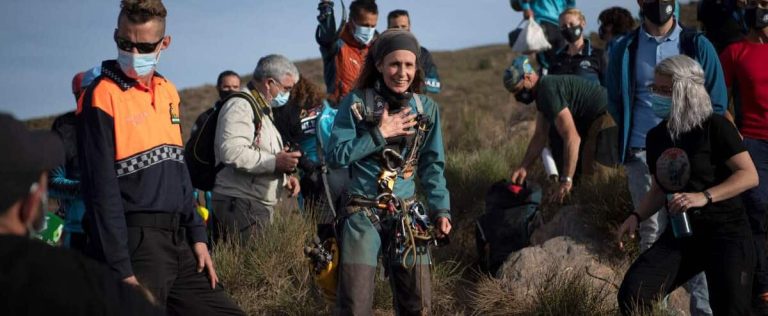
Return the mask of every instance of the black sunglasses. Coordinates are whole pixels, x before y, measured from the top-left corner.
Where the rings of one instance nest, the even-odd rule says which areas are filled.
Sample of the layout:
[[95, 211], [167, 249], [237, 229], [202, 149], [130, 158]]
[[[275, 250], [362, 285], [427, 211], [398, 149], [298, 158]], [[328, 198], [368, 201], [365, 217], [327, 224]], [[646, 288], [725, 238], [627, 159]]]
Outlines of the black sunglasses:
[[124, 51], [130, 52], [135, 47], [139, 53], [144, 54], [155, 52], [156, 47], [164, 40], [164, 35], [161, 39], [154, 43], [135, 43], [125, 39], [119, 37], [115, 34], [114, 40], [118, 48]]

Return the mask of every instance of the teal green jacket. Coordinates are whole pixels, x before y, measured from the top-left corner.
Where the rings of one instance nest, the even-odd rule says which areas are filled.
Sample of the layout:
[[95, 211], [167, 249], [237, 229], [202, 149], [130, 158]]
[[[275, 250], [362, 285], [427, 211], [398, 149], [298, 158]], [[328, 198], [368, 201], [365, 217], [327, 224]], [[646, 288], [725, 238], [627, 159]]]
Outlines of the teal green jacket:
[[[332, 131], [328, 147], [329, 154], [327, 158], [327, 162], [331, 168], [349, 167], [350, 177], [347, 189], [350, 194], [363, 196], [372, 199], [378, 195], [377, 188], [377, 180], [381, 170], [380, 164], [376, 158], [384, 148], [386, 143], [377, 126], [370, 126], [363, 122], [358, 122], [352, 113], [351, 106], [355, 103], [363, 103], [363, 92], [359, 90], [354, 90], [342, 100]], [[438, 104], [428, 97], [423, 95], [419, 95], [422, 101], [425, 115], [429, 116], [431, 124], [424, 141], [419, 148], [420, 153], [416, 171], [416, 176], [406, 180], [399, 176], [395, 183], [394, 194], [399, 197], [406, 199], [414, 197], [416, 188], [415, 179], [419, 178], [419, 186], [426, 196], [431, 218], [446, 217], [450, 219], [450, 199], [444, 175], [445, 167], [445, 158], [439, 113]], [[415, 101], [410, 100], [411, 113], [417, 113]]]

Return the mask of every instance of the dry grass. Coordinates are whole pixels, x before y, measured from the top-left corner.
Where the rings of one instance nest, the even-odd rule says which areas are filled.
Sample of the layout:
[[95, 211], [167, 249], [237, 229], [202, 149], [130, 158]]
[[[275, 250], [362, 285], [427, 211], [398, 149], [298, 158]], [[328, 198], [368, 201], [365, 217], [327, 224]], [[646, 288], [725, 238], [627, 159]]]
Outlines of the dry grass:
[[518, 315], [526, 310], [526, 304], [521, 298], [516, 297], [514, 289], [510, 283], [500, 279], [485, 275], [481, 275], [475, 285], [475, 289], [470, 292], [470, 299], [469, 303], [472, 308], [472, 315], [487, 315], [491, 316], [512, 315]]
[[[472, 267], [476, 259], [473, 221], [483, 210], [484, 193], [492, 183], [508, 176], [511, 168], [521, 161], [530, 133], [530, 124], [525, 122], [533, 119], [534, 108], [517, 105], [501, 84], [502, 71], [514, 56], [506, 45], [493, 45], [450, 52], [436, 52], [432, 55], [439, 66], [444, 88], [442, 93], [433, 97], [440, 105], [447, 156], [446, 178], [451, 195], [454, 229], [451, 246], [434, 250], [433, 283], [434, 294], [432, 303], [434, 315], [610, 315], [616, 312], [615, 297], [606, 296], [603, 289], [590, 287], [581, 275], [553, 273], [545, 274], [536, 300], [526, 300], [514, 296], [514, 288], [505, 281], [474, 273]], [[286, 209], [276, 216], [274, 224], [246, 245], [235, 243], [217, 246], [214, 258], [221, 278], [236, 301], [251, 315], [306, 315], [329, 314], [330, 309], [313, 290], [310, 271], [302, 252], [314, 231], [313, 221]], [[588, 211], [589, 220], [608, 235], [629, 211], [630, 201], [622, 171], [614, 171], [606, 176], [585, 180], [576, 187], [570, 202], [579, 204]], [[180, 91], [182, 102], [182, 128], [185, 140], [196, 117], [214, 102], [216, 94], [212, 84]], [[375, 309], [378, 316], [391, 314], [391, 293], [388, 282], [376, 277]], [[296, 63], [302, 74], [317, 83], [322, 83], [322, 64], [316, 59]], [[52, 117], [28, 121], [30, 127], [47, 129], [53, 121]], [[544, 178], [539, 166], [534, 166], [530, 178], [543, 184]], [[663, 309], [656, 305], [652, 310], [637, 315], [668, 315]], [[616, 266], [634, 257], [634, 253], [628, 257], [617, 253]], [[551, 205], [544, 205], [545, 213], [552, 214], [557, 208]], [[684, 5], [683, 16], [693, 16], [689, 7]], [[247, 81], [250, 75], [246, 73], [242, 78]]]
[[606, 316], [616, 314], [615, 298], [608, 289], [608, 285], [594, 286], [591, 280], [585, 274], [573, 271], [561, 271], [552, 268], [543, 277], [542, 285], [536, 290], [534, 298], [527, 307], [523, 315], [539, 316], [570, 315], [585, 315]]
[[217, 245], [214, 255], [220, 277], [225, 283], [237, 303], [250, 315], [261, 314], [284, 315], [314, 315], [321, 311], [329, 311], [312, 287], [312, 274], [301, 250], [310, 240], [314, 225], [311, 221], [293, 212], [283, 210], [277, 212], [274, 223], [263, 230], [262, 234], [255, 236], [245, 246], [236, 241]]

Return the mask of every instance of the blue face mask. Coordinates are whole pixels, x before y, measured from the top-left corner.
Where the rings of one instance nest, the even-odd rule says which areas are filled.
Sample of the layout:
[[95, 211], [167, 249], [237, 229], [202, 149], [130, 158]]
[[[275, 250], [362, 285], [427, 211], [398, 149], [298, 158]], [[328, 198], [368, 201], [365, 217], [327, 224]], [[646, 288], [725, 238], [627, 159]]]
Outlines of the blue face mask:
[[663, 119], [668, 119], [671, 110], [672, 102], [672, 98], [667, 96], [663, 96], [656, 94], [651, 94], [651, 101], [653, 110], [656, 116]]
[[368, 45], [372, 40], [374, 36], [375, 32], [375, 27], [368, 27], [360, 26], [356, 24], [352, 23], [355, 27], [354, 35], [353, 35], [356, 40], [365, 45]]
[[135, 54], [118, 49], [118, 56], [117, 60], [122, 71], [129, 77], [135, 79], [149, 75], [155, 70], [159, 61], [160, 53]]
[[278, 108], [284, 106], [288, 101], [290, 97], [290, 92], [287, 92], [283, 91], [273, 98], [270, 105], [274, 108]]

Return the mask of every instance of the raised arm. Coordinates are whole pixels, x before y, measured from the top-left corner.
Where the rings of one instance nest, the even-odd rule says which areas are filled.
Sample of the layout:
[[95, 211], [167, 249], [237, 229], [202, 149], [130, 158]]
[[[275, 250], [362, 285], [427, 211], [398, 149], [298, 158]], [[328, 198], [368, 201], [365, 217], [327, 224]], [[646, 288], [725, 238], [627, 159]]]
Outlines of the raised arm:
[[[332, 168], [337, 168], [346, 167], [355, 162], [383, 148], [386, 142], [379, 129], [374, 126], [367, 129], [358, 128], [358, 123], [352, 113], [352, 105], [362, 101], [352, 93], [343, 99], [335, 119], [327, 150], [330, 154], [327, 158], [328, 165]], [[363, 103], [359, 103], [361, 107]]]

